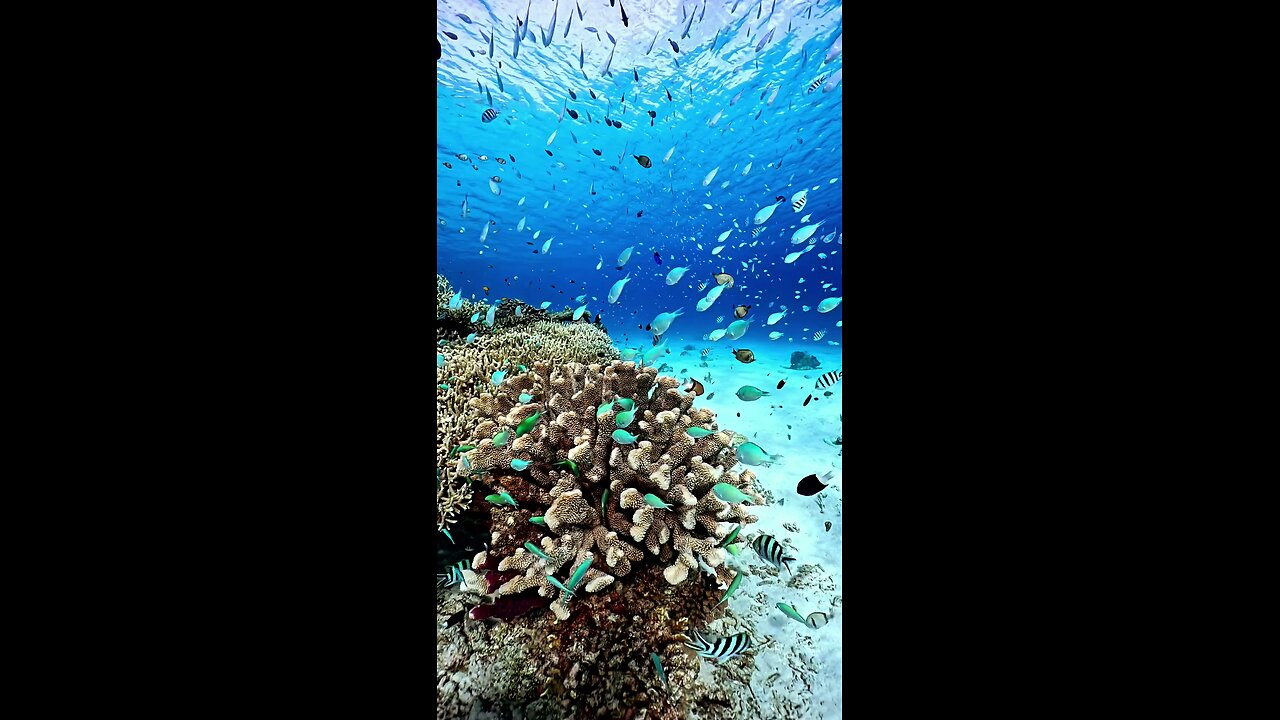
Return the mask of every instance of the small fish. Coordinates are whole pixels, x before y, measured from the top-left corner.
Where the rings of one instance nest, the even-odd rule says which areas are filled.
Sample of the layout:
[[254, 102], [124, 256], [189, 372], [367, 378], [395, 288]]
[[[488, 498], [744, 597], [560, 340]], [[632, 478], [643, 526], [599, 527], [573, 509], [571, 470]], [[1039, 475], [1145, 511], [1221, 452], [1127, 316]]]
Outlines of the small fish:
[[707, 399], [710, 400], [714, 398], [715, 393], [713, 392], [712, 392], [707, 395]]
[[730, 348], [736, 359], [745, 364], [751, 363], [755, 361], [754, 353], [750, 350], [746, 349], [734, 349]]
[[764, 45], [772, 39], [774, 34], [774, 29], [770, 29], [770, 31], [764, 36], [761, 39], [758, 43], [755, 48], [755, 52], [759, 53], [758, 52], [762, 49]]
[[494, 436], [493, 443], [495, 447], [502, 447], [506, 444], [511, 435], [511, 431], [507, 430], [503, 430]]
[[[568, 109], [567, 112], [572, 119], [576, 120], [579, 118], [579, 114], [573, 109]], [[577, 144], [576, 137], [575, 135], [574, 140], [575, 144]], [[571, 134], [572, 136], [572, 131]]]
[[471, 19], [467, 15], [459, 13], [455, 14], [466, 23], [471, 25]]
[[726, 547], [736, 539], [742, 528], [742, 525], [738, 524], [720, 543], [721, 547]]
[[612, 433], [612, 437], [615, 442], [619, 444], [628, 445], [636, 443], [638, 438], [624, 430], [618, 429]]
[[822, 388], [829, 387], [842, 379], [842, 371], [834, 371], [823, 374], [815, 383], [814, 388]]
[[531, 465], [530, 461], [519, 459], [512, 459], [510, 464], [511, 468], [519, 472], [527, 469]]
[[453, 33], [448, 31], [444, 31], [444, 34], [453, 40], [457, 40], [458, 39], [457, 35]]
[[678, 54], [680, 51], [678, 44], [674, 40], [668, 39], [668, 41], [672, 47], [674, 52]]
[[752, 229], [751, 234], [752, 238], [758, 237], [766, 228], [765, 226], [759, 226]]
[[646, 168], [650, 168], [652, 165], [651, 161], [649, 157], [645, 155], [632, 155], [642, 167]]
[[543, 413], [540, 411], [521, 422], [517, 427], [516, 432], [516, 437], [519, 438], [534, 428]]
[[795, 561], [797, 558], [787, 556], [785, 548], [772, 535], [762, 534], [754, 539], [751, 546], [763, 560], [780, 571], [785, 567], [788, 573], [792, 573], [789, 567], [789, 562]]
[[634, 79], [637, 83], [639, 81], [638, 74], [638, 70], [635, 68], [633, 68], [633, 73]]
[[513, 507], [520, 507], [508, 492], [500, 492], [500, 493], [488, 495], [485, 499], [495, 505], [509, 505]]
[[802, 407], [807, 407], [808, 403], [809, 404], [812, 399], [812, 394], [809, 394], [806, 398], [802, 405]]
[[685, 642], [686, 646], [695, 650], [699, 656], [725, 661], [734, 658], [749, 649], [752, 645], [750, 638], [746, 632], [739, 633], [712, 641], [696, 630], [693, 630], [694, 637], [692, 642]]
[[650, 652], [650, 656], [659, 677], [665, 688], [668, 684], [668, 680], [658, 654]]
[[476, 448], [472, 445], [459, 445], [453, 449], [449, 455], [450, 458], [456, 456], [458, 453], [467, 452]]
[[826, 73], [822, 74], [809, 85], [807, 89], [806, 94], [810, 94], [814, 92], [817, 88], [821, 86], [823, 82], [827, 77]]
[[715, 434], [715, 431], [700, 427], [694, 427], [686, 428], [686, 433], [691, 437], [697, 439], [710, 435]]
[[568, 583], [571, 593], [575, 590], [581, 580], [589, 569], [593, 561], [593, 558], [588, 557], [585, 562], [574, 571]]
[[566, 467], [570, 472], [576, 476], [581, 476], [581, 471], [576, 463], [568, 458], [564, 460], [558, 461], [552, 464], [552, 467]]
[[532, 516], [528, 519], [531, 523], [542, 526], [546, 526], [545, 516]]
[[547, 561], [551, 560], [538, 546], [531, 542], [525, 542], [523, 547], [531, 553], [540, 558]]
[[732, 288], [734, 284], [734, 280], [732, 276], [722, 272], [713, 274], [713, 278], [718, 285], [722, 285], [728, 288]]
[[816, 474], [811, 474], [801, 479], [797, 485], [797, 493], [803, 496], [812, 496], [829, 486], [827, 483], [833, 476], [835, 471], [827, 471], [820, 480]]
[[804, 622], [810, 627], [816, 629], [821, 627], [828, 623], [829, 617], [827, 613], [818, 611], [814, 611], [808, 615]]
[[731, 484], [722, 482], [714, 485], [712, 489], [714, 494], [721, 500], [728, 503], [748, 503], [752, 501], [751, 497], [742, 492], [742, 490]]
[[[700, 382], [693, 378], [689, 378], [682, 389], [686, 392], [691, 392], [696, 396], [700, 396], [704, 394], [705, 388]], [[702, 437], [691, 432], [690, 435], [694, 437]], [[710, 434], [711, 430], [707, 432]]]
[[661, 265], [663, 264], [659, 251], [655, 251], [653, 256], [656, 264]]
[[820, 330], [814, 333], [813, 339], [816, 341], [821, 340], [826, 334], [825, 330]]
[[661, 509], [670, 510], [672, 506], [650, 492], [649, 494], [644, 495], [643, 499], [646, 504], [652, 507]]
[[780, 602], [775, 605], [776, 607], [789, 617], [801, 623], [806, 623], [805, 617], [801, 615], [789, 605], [785, 603]]
[[615, 425], [619, 428], [627, 428], [633, 421], [635, 412], [629, 410], [618, 413], [615, 417]]
[[784, 379], [778, 382], [776, 386], [776, 389], [781, 389], [784, 387], [786, 380]]
[[745, 442], [738, 446], [736, 452], [736, 456], [739, 461], [747, 465], [768, 467], [780, 460], [784, 456], [777, 454], [771, 455], [763, 450], [760, 446], [753, 442]]
[[722, 597], [717, 603], [717, 605], [727, 601], [736, 591], [741, 584], [743, 573], [737, 573], [734, 579], [729, 585]]
[[463, 560], [448, 566], [445, 573], [437, 573], [437, 589], [441, 589], [453, 585], [462, 583], [464, 579], [462, 572], [471, 569], [469, 561]]
[[494, 372], [491, 377], [491, 382], [496, 386], [501, 384], [505, 376], [505, 371], [498, 370]]
[[734, 316], [737, 318], [745, 318], [752, 306], [750, 305], [740, 305], [735, 307], [734, 312]]
[[635, 406], [635, 403], [633, 399], [625, 397], [618, 397], [615, 402], [625, 410], [630, 411], [634, 410]]

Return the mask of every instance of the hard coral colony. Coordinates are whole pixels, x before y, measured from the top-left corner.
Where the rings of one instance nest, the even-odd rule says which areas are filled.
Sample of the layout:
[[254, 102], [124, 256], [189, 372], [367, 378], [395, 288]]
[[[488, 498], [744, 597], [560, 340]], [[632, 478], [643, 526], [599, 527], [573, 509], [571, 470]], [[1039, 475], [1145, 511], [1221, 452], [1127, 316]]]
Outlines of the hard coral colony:
[[[563, 621], [571, 614], [565, 590], [577, 591], [578, 584], [553, 576], [587, 569], [579, 580], [587, 592], [594, 593], [632, 572], [632, 564], [655, 558], [664, 565], [664, 579], [673, 586], [684, 582], [703, 560], [724, 584], [735, 579], [724, 563], [726, 551], [717, 544], [736, 526], [758, 520], [742, 502], [723, 501], [712, 489], [724, 482], [738, 488], [751, 503], [764, 503], [753, 485], [754, 473], [729, 471], [736, 461], [730, 434], [718, 431], [694, 440], [686, 430], [714, 422], [712, 411], [692, 407], [694, 396], [679, 389], [679, 380], [617, 360], [607, 365], [533, 363], [533, 369], [505, 378], [492, 394], [486, 393], [467, 401], [478, 422], [466, 443], [476, 447], [463, 456], [494, 490], [511, 494], [519, 506], [490, 505], [493, 531], [489, 550], [476, 556], [477, 568], [499, 558], [498, 571], [519, 573], [496, 588], [499, 598], [535, 589], [541, 597], [556, 597], [550, 608]], [[619, 415], [626, 412], [614, 406], [614, 399], [632, 400], [635, 421], [630, 424], [636, 443], [623, 445], [613, 438]], [[493, 438], [538, 417], [530, 429], [504, 445], [495, 444]], [[521, 472], [512, 470], [513, 458], [531, 461]], [[524, 543], [535, 542], [542, 554], [528, 551]], [[540, 401], [519, 403], [524, 392]], [[528, 521], [540, 515], [546, 527]]]

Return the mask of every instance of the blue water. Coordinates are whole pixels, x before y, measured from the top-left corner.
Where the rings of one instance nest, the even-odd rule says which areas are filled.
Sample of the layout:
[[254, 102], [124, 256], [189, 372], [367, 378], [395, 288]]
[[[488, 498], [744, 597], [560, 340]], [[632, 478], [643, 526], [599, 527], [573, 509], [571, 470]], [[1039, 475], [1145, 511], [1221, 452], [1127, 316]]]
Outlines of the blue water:
[[[581, 294], [593, 318], [598, 312], [619, 347], [649, 347], [652, 337], [644, 328], [657, 313], [685, 309], [665, 336], [672, 343], [704, 343], [703, 336], [734, 321], [734, 306], [748, 305], [753, 324], [744, 338], [720, 342], [751, 347], [769, 343], [768, 332], [784, 333], [778, 341], [807, 349], [842, 342], [842, 304], [824, 315], [816, 311], [821, 299], [842, 296], [842, 82], [824, 92], [844, 57], [822, 62], [841, 32], [841, 3], [791, 0], [733, 3], [685, 3], [668, 0], [625, 3], [629, 28], [606, 0], [584, 2], [581, 21], [572, 1], [560, 3], [552, 45], [543, 47], [540, 32], [549, 26], [555, 3], [535, 1], [529, 31], [512, 60], [515, 17], [525, 15], [528, 0], [438, 3], [443, 57], [438, 62], [437, 219], [438, 271], [465, 295], [483, 300], [512, 296], [536, 306], [551, 300], [550, 309], [576, 308]], [[694, 306], [715, 284], [716, 272], [728, 272], [735, 282], [703, 313]], [[764, 225], [753, 224], [753, 216], [780, 196], [785, 198]], [[792, 244], [797, 228], [822, 221], [810, 241]], [[617, 304], [605, 301], [611, 285], [630, 274]], [[664, 283], [667, 272], [678, 266], [691, 268], [675, 286]], [[808, 188], [807, 203], [798, 213], [791, 206], [793, 195]], [[601, 75], [613, 46], [605, 32], [618, 40], [609, 77]], [[789, 314], [770, 328], [764, 320], [785, 305]], [[682, 5], [696, 16], [684, 39]], [[711, 255], [720, 233], [732, 229], [719, 255]], [[620, 252], [635, 248], [623, 270], [615, 269]], [[813, 248], [788, 265], [783, 258], [812, 243]], [[492, 122], [482, 122], [482, 112], [491, 107], [499, 114]], [[482, 37], [494, 30], [494, 58]], [[605, 125], [605, 117], [622, 121], [622, 129]], [[652, 167], [642, 167], [635, 155], [648, 156]], [[500, 194], [493, 194], [489, 180], [496, 175]], [[704, 187], [704, 177], [717, 166], [715, 178]], [[810, 84], [825, 74], [827, 80], [811, 91]], [[569, 14], [574, 15], [567, 39], [563, 37]], [[773, 39], [755, 49], [772, 28]], [[470, 216], [461, 217], [465, 196]], [[482, 229], [493, 220], [483, 244]]]

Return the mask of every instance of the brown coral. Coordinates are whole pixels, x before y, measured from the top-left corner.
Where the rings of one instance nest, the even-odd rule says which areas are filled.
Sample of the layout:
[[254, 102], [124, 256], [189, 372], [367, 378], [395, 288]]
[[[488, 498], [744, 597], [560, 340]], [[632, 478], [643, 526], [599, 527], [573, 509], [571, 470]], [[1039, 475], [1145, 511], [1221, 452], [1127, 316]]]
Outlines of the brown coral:
[[[736, 524], [756, 521], [745, 506], [720, 500], [711, 490], [717, 482], [733, 483], [760, 504], [763, 500], [753, 487], [754, 474], [729, 470], [736, 462], [728, 435], [720, 431], [694, 441], [685, 430], [715, 423], [715, 413], [692, 407], [694, 395], [681, 391], [675, 378], [659, 377], [653, 368], [638, 369], [633, 362], [614, 361], [608, 365], [537, 362], [530, 371], [508, 377], [496, 388], [468, 401], [478, 421], [467, 443], [477, 447], [467, 454], [474, 469], [508, 473], [514, 455], [534, 463], [519, 475], [551, 497], [544, 510], [528, 509], [530, 515], [543, 515], [551, 538], [543, 538], [543, 547], [550, 560], [540, 564], [526, 559], [521, 544], [544, 533], [532, 524], [495, 533], [491, 554], [512, 560], [502, 567], [525, 571], [498, 590], [503, 595], [538, 588], [539, 594], [558, 596], [552, 608], [559, 618], [569, 614], [562, 594], [546, 577], [563, 569], [569, 574], [589, 559], [592, 563], [582, 582], [591, 593], [630, 573], [633, 565], [652, 555], [664, 564], [663, 578], [672, 585], [683, 583], [701, 562], [714, 569], [720, 582], [729, 582], [734, 574], [724, 566], [725, 552], [717, 544]], [[634, 420], [626, 429], [638, 437], [635, 444], [623, 445], [613, 440], [620, 399], [634, 400]], [[514, 428], [537, 413], [537, 423], [507, 448], [494, 449], [492, 437], [501, 428]], [[521, 392], [533, 396], [529, 403], [519, 403]], [[505, 508], [494, 508], [495, 515], [509, 513]]]

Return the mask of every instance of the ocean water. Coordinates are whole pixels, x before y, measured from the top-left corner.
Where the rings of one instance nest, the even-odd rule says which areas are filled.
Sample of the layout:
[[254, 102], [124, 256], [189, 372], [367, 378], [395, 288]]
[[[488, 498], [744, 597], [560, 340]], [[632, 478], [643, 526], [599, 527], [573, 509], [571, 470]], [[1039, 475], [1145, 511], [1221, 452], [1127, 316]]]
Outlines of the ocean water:
[[[823, 62], [842, 35], [842, 3], [798, 0], [643, 1], [533, 2], [531, 26], [513, 59], [516, 17], [525, 18], [528, 0], [438, 2], [437, 121], [437, 271], [465, 296], [492, 302], [504, 296], [556, 310], [584, 306], [602, 322], [618, 349], [652, 347], [651, 326], [657, 313], [682, 311], [663, 336], [670, 349], [662, 374], [702, 380], [708, 394], [695, 403], [716, 410], [721, 427], [732, 428], [783, 459], [754, 470], [774, 500], [750, 529], [770, 533], [794, 550], [809, 579], [798, 587], [786, 575], [753, 577], [729, 603], [730, 613], [771, 641], [752, 655], [749, 669], [753, 691], [739, 709], [756, 717], [836, 717], [841, 714], [842, 379], [816, 388], [825, 374], [841, 370], [844, 301], [821, 313], [821, 301], [842, 298], [842, 61], [840, 53]], [[832, 616], [827, 626], [811, 629], [781, 614], [777, 602]], [[811, 498], [796, 493], [799, 479], [831, 471], [830, 486]], [[739, 314], [751, 323], [741, 338], [709, 339]], [[696, 306], [717, 284], [717, 273], [732, 275], [732, 282], [704, 312]], [[819, 359], [817, 369], [792, 370], [791, 355], [801, 350]], [[731, 562], [748, 569], [763, 565], [749, 548]], [[770, 393], [752, 402], [737, 397], [743, 385]], [[629, 276], [615, 304], [606, 300], [612, 285]], [[743, 363], [731, 350], [751, 349], [755, 362]], [[554, 11], [557, 21], [548, 47], [542, 43]], [[678, 282], [665, 280], [676, 267], [689, 268]], [[772, 217], [756, 224], [756, 213], [773, 206]], [[796, 232], [813, 224], [811, 238], [796, 238]], [[708, 660], [707, 683], [718, 672]]]

